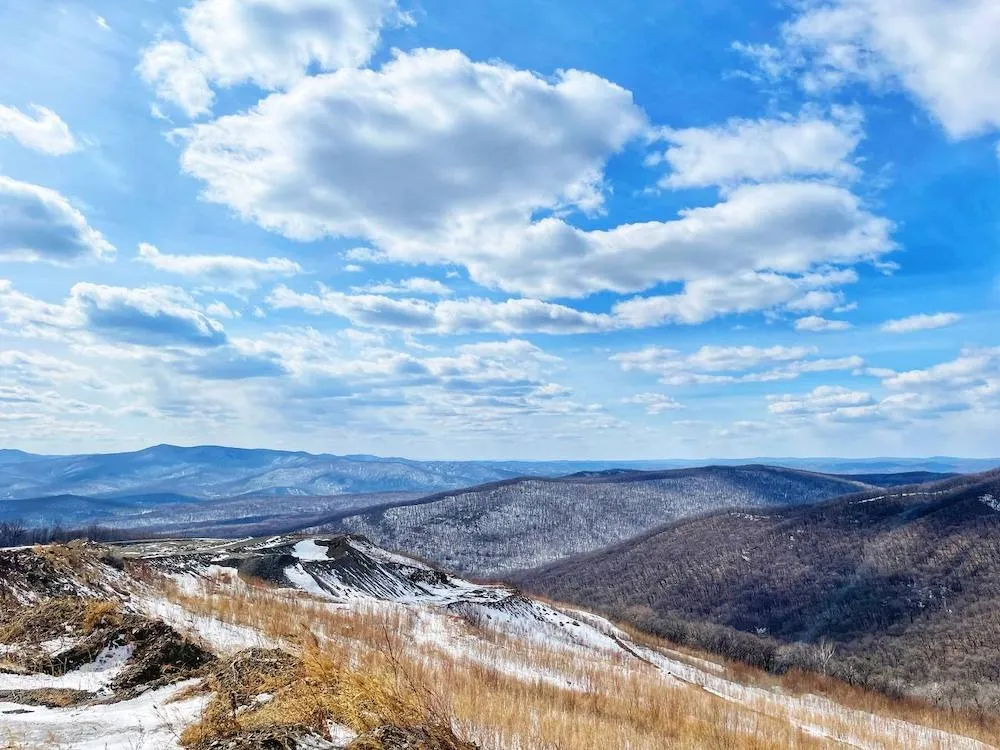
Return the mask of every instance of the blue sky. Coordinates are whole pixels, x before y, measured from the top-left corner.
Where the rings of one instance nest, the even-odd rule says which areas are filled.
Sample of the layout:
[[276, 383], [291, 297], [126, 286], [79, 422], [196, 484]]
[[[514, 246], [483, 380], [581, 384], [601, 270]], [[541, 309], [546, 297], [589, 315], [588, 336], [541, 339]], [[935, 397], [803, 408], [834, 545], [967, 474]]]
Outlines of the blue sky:
[[1000, 409], [998, 221], [1000, 202], [1000, 6], [988, 0], [833, 0], [786, 3], [414, 2], [387, 0], [196, 0], [192, 3], [10, 0], [0, 12], [0, 445], [50, 452], [108, 451], [165, 441], [450, 458], [636, 458], [822, 455], [996, 455]]

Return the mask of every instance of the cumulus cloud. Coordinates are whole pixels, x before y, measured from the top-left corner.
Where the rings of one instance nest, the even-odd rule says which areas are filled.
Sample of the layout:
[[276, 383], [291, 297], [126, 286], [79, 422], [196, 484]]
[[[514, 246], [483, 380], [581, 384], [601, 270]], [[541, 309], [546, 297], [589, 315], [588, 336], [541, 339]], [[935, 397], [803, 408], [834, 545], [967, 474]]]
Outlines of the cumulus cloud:
[[[775, 273], [751, 271], [725, 276], [699, 278], [688, 281], [681, 292], [674, 294], [632, 298], [615, 304], [613, 312], [623, 326], [640, 328], [670, 323], [698, 324], [721, 315], [771, 309], [788, 303], [790, 310], [797, 300], [810, 299], [811, 294], [841, 296], [837, 293], [814, 288], [853, 283], [857, 280], [856, 272], [849, 270], [792, 276]], [[803, 297], [799, 297], [805, 289], [814, 289]]]
[[[242, 216], [295, 239], [314, 239], [327, 234], [377, 239], [381, 251], [406, 255], [407, 237], [437, 238], [501, 215], [529, 216], [534, 210], [564, 206], [598, 209], [602, 201], [602, 168], [605, 160], [646, 127], [644, 118], [627, 91], [599, 77], [578, 71], [562, 71], [553, 81], [500, 63], [475, 63], [457, 51], [421, 50], [399, 53], [378, 71], [349, 69], [305, 78], [287, 91], [270, 95], [250, 111], [187, 128], [182, 168], [206, 183], [206, 198], [232, 207]], [[409, 250], [412, 261], [429, 249], [427, 243]]]
[[817, 351], [815, 347], [797, 346], [793, 347], [779, 346], [766, 347], [746, 346], [723, 347], [707, 345], [690, 354], [684, 354], [674, 349], [652, 346], [636, 351], [615, 354], [610, 357], [626, 371], [637, 371], [658, 376], [661, 383], [676, 386], [745, 383], [795, 379], [805, 373], [845, 370], [856, 370], [863, 365], [863, 360], [857, 356], [838, 358], [811, 358]]
[[99, 231], [90, 226], [85, 216], [63, 196], [54, 190], [0, 176], [0, 259], [30, 261], [45, 261], [58, 264], [64, 264], [86, 258], [111, 259], [116, 250]]
[[683, 408], [684, 406], [671, 397], [661, 393], [642, 393], [622, 399], [622, 403], [642, 406], [648, 415], [657, 415]]
[[209, 112], [214, 100], [213, 86], [226, 87], [249, 82], [267, 90], [283, 89], [293, 85], [313, 69], [324, 71], [358, 67], [368, 62], [379, 42], [381, 29], [388, 24], [408, 23], [409, 19], [392, 0], [198, 0], [182, 12], [182, 25], [186, 41], [164, 40], [155, 43], [145, 50], [138, 68], [141, 75], [155, 89], [157, 97], [173, 104], [192, 117]]
[[8, 323], [18, 326], [22, 333], [31, 334], [34, 330], [58, 332], [80, 332], [91, 333], [113, 341], [152, 347], [163, 346], [213, 347], [225, 345], [228, 340], [222, 324], [207, 315], [193, 298], [185, 291], [174, 287], [151, 286], [139, 288], [130, 288], [81, 282], [74, 285], [64, 303], [47, 303], [15, 290], [9, 281], [0, 280], [0, 314]]
[[630, 93], [594, 75], [566, 70], [554, 82], [499, 64], [473, 63], [459, 53], [425, 50], [398, 55], [380, 71], [347, 71], [309, 78], [286, 93], [271, 95], [251, 111], [186, 129], [183, 168], [206, 183], [205, 195], [269, 229], [300, 240], [327, 235], [361, 237], [377, 246], [377, 256], [409, 263], [437, 262], [464, 266], [476, 283], [539, 297], [582, 296], [598, 291], [637, 292], [662, 282], [689, 281], [756, 272], [805, 273], [820, 264], [848, 264], [875, 259], [893, 249], [891, 222], [872, 215], [858, 198], [842, 187], [815, 182], [787, 182], [737, 187], [717, 205], [684, 210], [677, 219], [586, 231], [555, 215], [533, 221], [537, 214], [568, 206], [594, 211], [602, 202], [604, 163], [647, 126]]
[[[612, 313], [620, 324], [635, 327], [679, 322], [695, 324], [722, 314], [758, 311], [793, 302], [804, 294], [856, 280], [853, 264], [878, 261], [894, 248], [891, 222], [872, 213], [847, 187], [805, 177], [853, 175], [849, 157], [861, 133], [857, 115], [841, 109], [827, 121], [811, 114], [741, 126], [732, 123], [710, 137], [756, 140], [760, 158], [773, 166], [742, 167], [727, 179], [751, 181], [724, 191], [718, 204], [683, 210], [674, 218], [588, 230], [573, 225], [574, 210], [594, 213], [604, 206], [606, 162], [633, 140], [651, 131], [645, 117], [628, 91], [592, 74], [563, 70], [550, 79], [497, 62], [475, 63], [457, 51], [419, 50], [397, 54], [379, 70], [344, 69], [303, 79], [246, 111], [177, 131], [184, 144], [182, 167], [205, 184], [205, 197], [274, 232], [302, 241], [331, 236], [361, 239], [370, 245], [348, 252], [347, 260], [459, 266], [477, 284], [536, 299], [582, 297], [604, 291], [630, 295], [664, 284], [682, 284], [680, 293], [623, 301]], [[772, 158], [763, 153], [782, 142], [786, 155]], [[785, 126], [797, 132], [798, 146], [785, 137]], [[388, 287], [354, 292], [397, 293]]]
[[670, 144], [666, 151], [652, 159], [650, 163], [665, 162], [671, 170], [660, 181], [661, 186], [669, 188], [702, 187], [717, 185], [725, 186], [747, 181], [779, 181], [794, 177], [830, 176], [851, 179], [860, 173], [850, 157], [862, 138], [860, 110], [836, 108], [829, 119], [809, 111], [796, 118], [750, 120], [732, 119], [722, 125], [677, 130], [661, 129], [657, 137]]
[[814, 315], [801, 318], [795, 321], [794, 325], [795, 331], [806, 332], [828, 332], [849, 330], [852, 326], [849, 322], [841, 320], [833, 320]]
[[768, 396], [768, 409], [772, 414], [791, 415], [830, 413], [840, 409], [851, 409], [870, 406], [875, 402], [871, 394], [854, 390], [841, 386], [819, 386], [809, 393], [800, 395]]
[[253, 347], [234, 342], [231, 346], [214, 347], [198, 355], [181, 359], [177, 365], [179, 370], [206, 380], [242, 380], [285, 376], [288, 371], [278, 352], [258, 351]]
[[270, 257], [265, 260], [233, 255], [177, 255], [165, 254], [152, 245], [143, 242], [139, 247], [139, 260], [158, 270], [203, 281], [217, 288], [236, 291], [252, 289], [258, 286], [260, 282], [271, 278], [292, 276], [302, 272], [301, 265], [291, 260], [279, 257]]
[[357, 293], [378, 294], [404, 294], [408, 293], [432, 296], [448, 296], [452, 294], [451, 289], [439, 281], [421, 277], [414, 277], [395, 282], [374, 283], [364, 287], [353, 287], [353, 291]]
[[797, 76], [808, 91], [826, 90], [857, 82], [867, 83], [879, 88], [894, 84], [905, 90], [954, 137], [961, 138], [1000, 128], [1000, 48], [996, 43], [996, 29], [1000, 24], [1000, 6], [992, 0], [828, 0], [803, 4], [801, 12], [783, 27], [779, 46], [742, 46], [759, 64], [767, 77]]
[[616, 326], [614, 321], [609, 315], [584, 312], [565, 306], [532, 299], [511, 299], [500, 302], [484, 299], [443, 300], [435, 302], [412, 298], [397, 298], [373, 294], [347, 294], [322, 288], [319, 294], [298, 293], [284, 286], [278, 286], [269, 295], [268, 302], [273, 309], [297, 309], [314, 314], [328, 313], [344, 317], [356, 325], [368, 327], [382, 327], [434, 333], [486, 332], [513, 333], [530, 332], [553, 333], [577, 333], [610, 330]]
[[223, 326], [200, 310], [186, 292], [168, 287], [125, 288], [78, 282], [71, 290], [67, 305], [70, 315], [81, 320], [82, 327], [116, 340], [149, 346], [166, 345], [182, 345], [202, 347], [213, 347], [225, 344], [227, 339]]
[[942, 313], [932, 314], [919, 314], [884, 322], [880, 327], [883, 332], [894, 333], [907, 333], [942, 328], [955, 324], [961, 319], [961, 315], [954, 313]]
[[855, 391], [841, 386], [821, 385], [808, 393], [796, 395], [767, 396], [768, 405], [767, 409], [770, 413], [785, 417], [815, 416], [825, 421], [847, 421], [869, 419], [875, 414], [875, 400], [870, 393]]
[[867, 392], [857, 391], [841, 386], [825, 385], [805, 394], [772, 395], [767, 397], [769, 412], [785, 420], [824, 424], [868, 422], [892, 422], [902, 424], [914, 419], [929, 419], [971, 408], [970, 403], [961, 397], [942, 393], [901, 392], [878, 398]]
[[0, 137], [9, 136], [27, 148], [51, 155], [64, 155], [77, 150], [80, 146], [66, 123], [52, 110], [36, 105], [31, 105], [32, 114], [26, 113], [15, 107], [0, 105]]
[[743, 346], [726, 347], [707, 345], [688, 355], [683, 355], [676, 350], [662, 347], [650, 346], [638, 351], [614, 355], [611, 359], [621, 363], [624, 370], [637, 370], [656, 373], [668, 369], [691, 369], [703, 371], [723, 371], [746, 370], [765, 363], [784, 362], [799, 360], [816, 352], [815, 347], [798, 346], [794, 347], [777, 346], [769, 347]]
[[786, 305], [786, 309], [793, 312], [809, 312], [816, 313], [833, 308], [837, 311], [843, 311], [846, 307], [843, 293], [826, 290], [813, 290], [790, 302]]
[[190, 118], [210, 112], [215, 97], [197, 53], [185, 44], [175, 41], [162, 41], [145, 50], [137, 70], [145, 81], [155, 87], [157, 97], [176, 106]]
[[973, 389], [984, 391], [991, 391], [994, 385], [1000, 384], [1000, 348], [966, 348], [956, 359], [932, 365], [926, 368], [897, 372], [890, 370], [882, 370], [872, 373], [882, 378], [883, 385], [892, 390], [915, 390], [928, 389], [942, 391], [955, 391]]

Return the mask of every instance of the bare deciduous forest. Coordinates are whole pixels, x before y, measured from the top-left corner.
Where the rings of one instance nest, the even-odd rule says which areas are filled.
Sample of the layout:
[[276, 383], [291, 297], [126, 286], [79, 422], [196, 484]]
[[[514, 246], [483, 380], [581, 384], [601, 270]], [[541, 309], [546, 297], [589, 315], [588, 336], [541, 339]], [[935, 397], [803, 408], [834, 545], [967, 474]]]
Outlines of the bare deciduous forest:
[[783, 506], [811, 503], [871, 486], [843, 477], [765, 466], [714, 467], [656, 472], [618, 472], [577, 475], [554, 480], [526, 478], [442, 494], [392, 508], [361, 512], [324, 529], [365, 534], [380, 544], [431, 559], [449, 569], [478, 576], [494, 575], [503, 571], [540, 565], [570, 555], [587, 552], [636, 536], [666, 522], [722, 508]]
[[796, 666], [825, 673], [849, 682], [893, 694], [921, 697], [939, 705], [1000, 710], [1000, 511], [1000, 474], [994, 473], [928, 485], [857, 494], [815, 506], [779, 509], [730, 511], [680, 522], [618, 546], [512, 576], [515, 581], [534, 592], [592, 608], [675, 642], [701, 647], [778, 673]]

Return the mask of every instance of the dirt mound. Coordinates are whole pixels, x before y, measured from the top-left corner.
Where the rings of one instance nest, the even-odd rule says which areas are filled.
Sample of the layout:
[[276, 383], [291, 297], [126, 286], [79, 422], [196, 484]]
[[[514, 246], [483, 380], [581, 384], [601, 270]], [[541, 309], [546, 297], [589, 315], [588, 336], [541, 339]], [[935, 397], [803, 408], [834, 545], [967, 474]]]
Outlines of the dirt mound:
[[[204, 668], [215, 662], [215, 657], [162, 622], [122, 611], [115, 603], [62, 598], [50, 600], [31, 606], [18, 606], [0, 610], [0, 643], [5, 645], [0, 672], [24, 674], [41, 674], [58, 677], [95, 662], [99, 655], [115, 649], [127, 650], [127, 660], [104, 693], [110, 692], [116, 700], [129, 699], [151, 689], [203, 674]], [[17, 691], [19, 698], [10, 701], [30, 705], [75, 705], [98, 696], [80, 691]]]
[[246, 706], [262, 694], [268, 694], [302, 677], [302, 666], [300, 660], [285, 651], [278, 649], [251, 648], [240, 652], [230, 658], [219, 663], [207, 676], [207, 685], [215, 692], [226, 695], [235, 706]]
[[0, 610], [0, 643], [6, 645], [5, 664], [0, 665], [0, 671], [42, 674], [60, 676], [91, 662], [104, 648], [123, 643], [113, 635], [121, 627], [123, 615], [116, 606], [109, 603], [59, 597], [28, 606], [12, 606]]
[[121, 560], [107, 547], [81, 542], [72, 542], [64, 545], [40, 546], [26, 549], [0, 550], [0, 610], [13, 606], [31, 605], [51, 599], [72, 598], [88, 600], [108, 599], [122, 601], [128, 597], [128, 585]]
[[129, 616], [120, 631], [118, 636], [133, 646], [133, 654], [121, 672], [110, 685], [116, 696], [122, 699], [153, 689], [203, 674], [205, 669], [216, 663], [216, 657], [179, 634], [165, 623], [135, 616]]
[[409, 727], [383, 726], [361, 735], [351, 742], [344, 750], [478, 750], [477, 746], [458, 739], [449, 729], [442, 727]]
[[368, 744], [350, 745], [354, 750], [404, 748], [427, 750], [475, 750], [455, 738], [446, 721], [423, 700], [427, 697], [387, 662], [379, 668], [358, 671], [309, 645], [299, 657], [280, 650], [249, 649], [217, 664], [196, 690], [213, 694], [198, 723], [188, 727], [181, 736], [181, 745], [198, 750], [221, 748], [227, 750], [341, 747], [337, 744], [313, 745], [317, 738], [332, 739], [330, 727], [336, 725], [361, 734]]
[[0, 703], [12, 703], [25, 706], [40, 706], [52, 708], [62, 708], [80, 705], [93, 698], [93, 694], [85, 691], [62, 688], [42, 688], [40, 689], [14, 690], [6, 690], [0, 691]]

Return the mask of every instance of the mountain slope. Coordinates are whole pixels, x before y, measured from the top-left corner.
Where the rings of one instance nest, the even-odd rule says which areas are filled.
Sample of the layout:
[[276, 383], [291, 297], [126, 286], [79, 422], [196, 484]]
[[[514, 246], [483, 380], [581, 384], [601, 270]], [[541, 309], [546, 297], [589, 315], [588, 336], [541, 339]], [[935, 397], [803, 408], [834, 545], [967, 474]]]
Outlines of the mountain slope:
[[997, 721], [974, 724], [955, 716], [881, 703], [873, 713], [860, 692], [834, 699], [788, 687], [756, 674], [733, 675], [717, 663], [671, 650], [660, 642], [639, 642], [601, 617], [535, 600], [505, 586], [475, 584], [354, 537], [275, 537], [265, 539], [160, 541], [107, 548], [77, 544], [0, 552], [0, 726], [5, 742], [24, 750], [57, 747], [97, 750], [245, 748], [483, 750], [551, 750], [554, 746], [584, 750], [724, 747], [766, 750], [850, 747], [986, 750]]
[[725, 507], [761, 507], [805, 504], [870, 487], [851, 479], [766, 466], [737, 467], [710, 467], [659, 472], [620, 471], [589, 473], [556, 479], [517, 479], [434, 496], [395, 507], [367, 512], [339, 520], [334, 528], [367, 535], [386, 547], [407, 550], [461, 572], [482, 576], [540, 564], [572, 554], [593, 550], [631, 537], [667, 521]]
[[0, 464], [0, 498], [19, 499], [47, 495], [73, 494], [97, 497], [108, 497], [169, 492], [201, 498], [219, 498], [247, 494], [331, 495], [335, 494], [405, 490], [431, 491], [515, 475], [501, 467], [492, 468], [471, 462], [416, 462], [399, 459], [375, 460], [281, 451], [236, 449], [211, 446], [188, 448], [163, 445], [129, 453], [29, 458], [20, 461], [10, 460]]
[[815, 668], [897, 692], [910, 692], [951, 705], [1000, 707], [1000, 472], [936, 483], [857, 494], [811, 507], [733, 511], [680, 522], [608, 549], [516, 575], [512, 578], [534, 592], [591, 607], [668, 637], [721, 650], [729, 655], [777, 670], [793, 665]]

